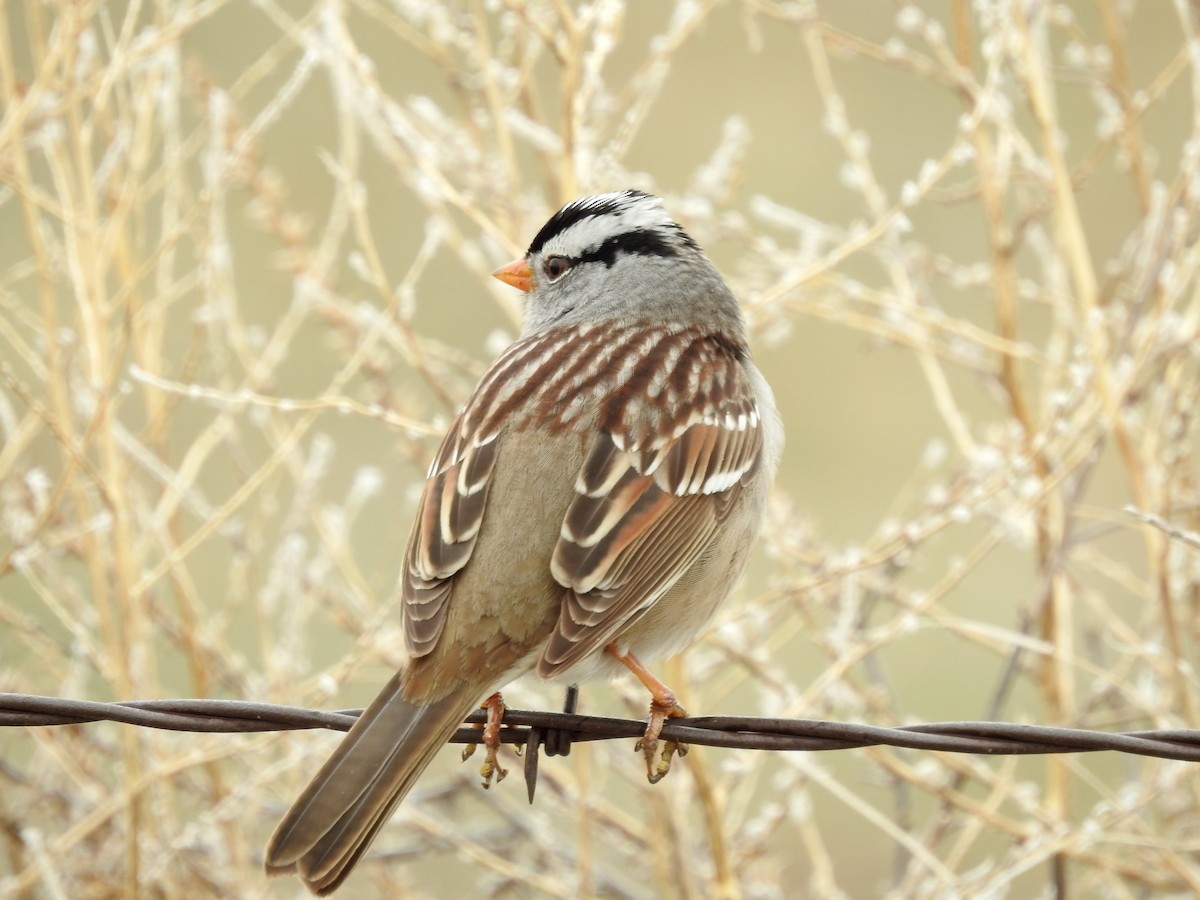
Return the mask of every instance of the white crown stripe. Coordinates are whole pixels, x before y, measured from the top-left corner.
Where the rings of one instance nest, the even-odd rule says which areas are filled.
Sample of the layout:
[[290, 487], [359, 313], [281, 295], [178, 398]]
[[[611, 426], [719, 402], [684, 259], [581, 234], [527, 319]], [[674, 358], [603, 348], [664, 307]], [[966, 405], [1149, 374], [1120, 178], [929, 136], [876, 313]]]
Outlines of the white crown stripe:
[[597, 196], [577, 205], [572, 204], [569, 208], [583, 211], [606, 209], [603, 215], [590, 215], [579, 219], [549, 238], [541, 252], [572, 251], [564, 254], [577, 256], [599, 247], [607, 241], [632, 232], [649, 231], [670, 233], [678, 231], [678, 226], [669, 216], [658, 198], [610, 193]]

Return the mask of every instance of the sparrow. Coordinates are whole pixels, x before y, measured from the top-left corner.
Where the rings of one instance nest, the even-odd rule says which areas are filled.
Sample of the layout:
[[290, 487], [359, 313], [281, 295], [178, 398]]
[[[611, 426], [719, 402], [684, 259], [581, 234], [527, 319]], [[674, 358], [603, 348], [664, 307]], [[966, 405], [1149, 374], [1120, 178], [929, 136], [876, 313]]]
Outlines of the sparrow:
[[570, 683], [632, 672], [652, 695], [646, 733], [639, 743], [651, 782], [663, 777], [678, 746], [658, 739], [665, 720], [686, 714], [671, 691], [642, 662], [676, 654], [695, 638], [739, 580], [760, 526], [782, 448], [783, 430], [770, 387], [752, 361], [739, 302], [699, 246], [666, 212], [660, 198], [632, 189], [581, 198], [559, 209], [535, 235], [525, 255], [492, 274], [525, 294], [524, 330], [488, 369], [446, 434], [429, 469], [406, 550], [400, 579], [403, 627], [409, 659], [380, 692], [283, 818], [267, 845], [264, 868], [271, 874], [293, 872], [317, 895], [328, 895], [342, 884], [421, 773], [474, 708], [486, 706], [484, 784], [504, 775], [496, 756], [504, 708], [499, 689], [526, 673]]

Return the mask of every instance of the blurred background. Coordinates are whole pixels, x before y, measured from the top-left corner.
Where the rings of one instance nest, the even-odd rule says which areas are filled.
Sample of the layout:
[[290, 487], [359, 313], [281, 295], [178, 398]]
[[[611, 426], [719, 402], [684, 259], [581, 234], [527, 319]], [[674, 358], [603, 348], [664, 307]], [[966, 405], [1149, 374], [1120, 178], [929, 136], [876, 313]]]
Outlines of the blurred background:
[[[715, 260], [745, 304], [758, 362], [773, 385], [789, 437], [766, 532], [747, 580], [696, 647], [661, 668], [692, 713], [807, 717], [882, 724], [991, 719], [1113, 730], [1198, 726], [1196, 472], [1200, 34], [1193, 4], [1102, 0], [1066, 3], [476, 0], [8, 3], [0, 19], [0, 690], [99, 700], [214, 696], [338, 709], [365, 704], [404, 657], [395, 582], [418, 488], [444, 427], [487, 364], [520, 330], [520, 298], [488, 273], [521, 252], [551, 211], [578, 195], [632, 186], [654, 192]], [[577, 747], [568, 759], [543, 760], [537, 804], [528, 807], [518, 777], [486, 793], [452, 747], [437, 759], [345, 889], [348, 896], [872, 897], [1189, 895], [1200, 890], [1200, 785], [1194, 765], [1114, 755], [984, 758], [880, 748], [816, 754], [697, 749], [651, 788], [629, 741]], [[103, 724], [56, 729], [8, 728], [0, 743], [0, 896], [301, 896], [298, 882], [261, 875], [261, 848], [279, 816], [338, 740], [334, 734], [181, 735]], [[643, 717], [645, 692], [623, 682], [583, 686], [582, 712]], [[505, 692], [511, 706], [555, 710], [562, 692], [529, 682]]]

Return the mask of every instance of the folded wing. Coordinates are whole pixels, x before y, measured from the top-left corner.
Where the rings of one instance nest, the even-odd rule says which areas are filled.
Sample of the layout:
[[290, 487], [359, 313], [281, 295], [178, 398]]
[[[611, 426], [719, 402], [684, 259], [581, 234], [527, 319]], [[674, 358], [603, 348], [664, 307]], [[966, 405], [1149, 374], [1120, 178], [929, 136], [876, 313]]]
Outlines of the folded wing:
[[581, 469], [552, 560], [552, 574], [567, 590], [556, 629], [539, 663], [538, 673], [548, 678], [602, 648], [660, 599], [705, 551], [746, 482], [756, 470], [762, 453], [762, 423], [751, 383], [735, 349], [702, 334], [673, 335], [652, 351], [602, 417], [604, 425]]

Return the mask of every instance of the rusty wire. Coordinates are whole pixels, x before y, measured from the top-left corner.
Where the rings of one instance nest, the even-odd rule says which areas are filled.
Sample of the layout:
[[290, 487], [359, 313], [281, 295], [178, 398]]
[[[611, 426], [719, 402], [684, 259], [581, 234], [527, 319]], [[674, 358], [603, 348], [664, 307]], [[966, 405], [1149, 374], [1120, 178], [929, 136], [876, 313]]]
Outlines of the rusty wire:
[[[883, 745], [910, 749], [990, 755], [1019, 755], [1110, 751], [1195, 762], [1200, 760], [1200, 729], [1168, 729], [1116, 732], [987, 721], [961, 721], [890, 727], [816, 720], [729, 716], [674, 718], [663, 726], [662, 738], [695, 745], [762, 750], [838, 750]], [[249, 733], [320, 728], [347, 732], [362, 709], [323, 711], [266, 703], [209, 699], [173, 699], [112, 703], [74, 700], [26, 694], [0, 693], [0, 727], [67, 725], [106, 721], [184, 732]], [[566, 755], [570, 743], [640, 737], [647, 726], [638, 720], [588, 716], [570, 712], [547, 712], [507, 709], [500, 741], [524, 747], [526, 785], [532, 801], [537, 775], [539, 751], [545, 746], [549, 755]], [[477, 743], [486, 713], [480, 709], [471, 714], [449, 742], [468, 744]]]

